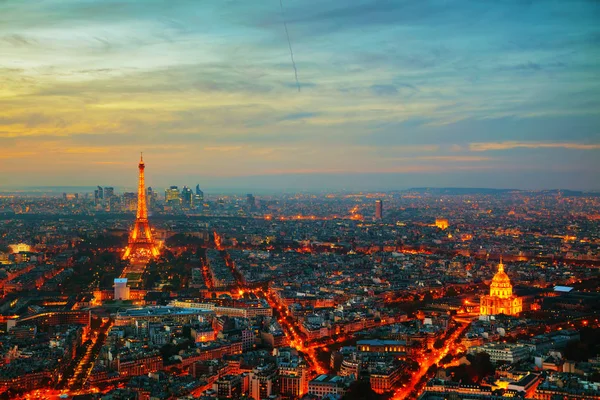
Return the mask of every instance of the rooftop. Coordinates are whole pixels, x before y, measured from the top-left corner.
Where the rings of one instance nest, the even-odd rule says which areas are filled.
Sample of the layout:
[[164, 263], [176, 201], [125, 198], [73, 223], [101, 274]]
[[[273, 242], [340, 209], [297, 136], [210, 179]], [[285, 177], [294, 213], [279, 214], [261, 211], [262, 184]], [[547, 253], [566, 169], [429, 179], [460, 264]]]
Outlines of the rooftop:
[[209, 314], [211, 311], [202, 309], [188, 308], [183, 308], [167, 306], [154, 306], [152, 307], [134, 308], [121, 311], [117, 312], [117, 317], [132, 317], [153, 316], [176, 315], [192, 315], [201, 313], [205, 313]]

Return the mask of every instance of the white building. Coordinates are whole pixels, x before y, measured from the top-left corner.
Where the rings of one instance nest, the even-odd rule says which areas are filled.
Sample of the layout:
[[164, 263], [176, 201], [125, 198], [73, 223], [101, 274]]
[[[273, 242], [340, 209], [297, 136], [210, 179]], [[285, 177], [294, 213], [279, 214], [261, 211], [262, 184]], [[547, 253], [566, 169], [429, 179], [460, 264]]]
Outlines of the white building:
[[114, 299], [117, 300], [129, 300], [130, 289], [127, 285], [127, 278], [118, 278], [114, 279]]
[[531, 350], [528, 346], [505, 343], [488, 343], [482, 346], [476, 346], [469, 349], [470, 353], [484, 352], [490, 355], [490, 361], [495, 363], [499, 361], [503, 361], [511, 363], [516, 363], [522, 360], [529, 358], [531, 354]]

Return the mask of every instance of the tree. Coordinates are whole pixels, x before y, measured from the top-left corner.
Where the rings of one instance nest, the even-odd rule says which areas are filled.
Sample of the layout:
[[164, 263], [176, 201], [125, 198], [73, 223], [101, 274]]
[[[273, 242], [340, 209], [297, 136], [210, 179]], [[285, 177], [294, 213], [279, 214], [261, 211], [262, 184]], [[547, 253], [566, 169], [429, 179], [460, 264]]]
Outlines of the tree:
[[468, 369], [471, 378], [473, 382], [477, 383], [483, 378], [487, 376], [491, 375], [495, 373], [495, 367], [491, 362], [489, 354], [482, 352], [480, 352], [471, 357], [469, 360], [471, 364]]
[[407, 360], [407, 366], [410, 371], [418, 371], [420, 367], [420, 364], [417, 362], [413, 360]]
[[169, 284], [165, 285], [164, 285], [161, 290], [164, 294], [166, 292], [170, 292], [174, 290], [175, 290], [173, 286]]
[[450, 363], [453, 359], [453, 356], [451, 354], [447, 354], [447, 355], [443, 357], [440, 361], [440, 364], [443, 365]]
[[160, 349], [160, 353], [164, 361], [168, 360], [168, 358], [178, 353], [177, 352], [175, 347], [176, 346], [170, 343], [168, 343], [161, 347]]
[[586, 361], [599, 353], [600, 349], [600, 329], [596, 329], [587, 327], [580, 330], [581, 341], [577, 341], [571, 342], [566, 346], [564, 354], [566, 359], [577, 361]]
[[192, 339], [191, 330], [191, 326], [189, 325], [184, 325], [183, 328], [182, 332], [182, 336], [183, 336], [189, 339], [190, 340]]
[[383, 396], [379, 395], [372, 389], [369, 381], [364, 381], [360, 380], [352, 383], [343, 398], [343, 400], [379, 400], [383, 399]]
[[181, 278], [178, 276], [180, 275], [174, 275], [172, 279], [171, 280], [170, 285], [177, 290], [181, 288]]
[[467, 370], [467, 366], [465, 364], [450, 368], [447, 369], [447, 373], [452, 377], [452, 381], [467, 384], [471, 384], [473, 383], [471, 379]]

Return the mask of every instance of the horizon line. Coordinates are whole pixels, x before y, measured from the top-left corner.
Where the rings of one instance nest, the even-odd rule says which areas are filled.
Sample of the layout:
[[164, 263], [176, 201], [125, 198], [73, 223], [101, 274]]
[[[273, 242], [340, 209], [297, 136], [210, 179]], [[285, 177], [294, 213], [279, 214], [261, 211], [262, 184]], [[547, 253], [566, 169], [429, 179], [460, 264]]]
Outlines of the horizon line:
[[[417, 186], [402, 188], [362, 189], [354, 188], [329, 190], [325, 188], [300, 188], [294, 189], [282, 187], [280, 188], [265, 188], [255, 187], [251, 188], [237, 187], [221, 187], [209, 185], [201, 187], [202, 191], [210, 190], [223, 190], [229, 192], [249, 193], [248, 190], [263, 192], [314, 193], [314, 192], [331, 193], [387, 193], [417, 191], [436, 190], [457, 190], [519, 192], [547, 192], [551, 191], [560, 192], [600, 193], [600, 189], [581, 189], [547, 188], [538, 189], [528, 188], [494, 187], [470, 186]], [[0, 192], [10, 192], [11, 190], [58, 189], [86, 189], [91, 192], [98, 187], [112, 187], [116, 189], [134, 189], [134, 186], [120, 186], [116, 185], [110, 186], [92, 185], [7, 185], [0, 185]], [[180, 187], [187, 187], [192, 188], [192, 186], [184, 185]], [[151, 187], [164, 188], [161, 186], [147, 186]], [[163, 187], [168, 189], [169, 185]]]

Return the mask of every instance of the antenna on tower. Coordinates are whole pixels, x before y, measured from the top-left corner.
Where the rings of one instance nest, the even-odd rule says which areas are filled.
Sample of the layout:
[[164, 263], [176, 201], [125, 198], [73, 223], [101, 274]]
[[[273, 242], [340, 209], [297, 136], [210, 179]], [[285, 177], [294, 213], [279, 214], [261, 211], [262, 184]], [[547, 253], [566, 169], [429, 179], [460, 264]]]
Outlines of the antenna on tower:
[[143, 161], [143, 152], [140, 152], [141, 157], [140, 155], [141, 158], [140, 161], [144, 162]]

